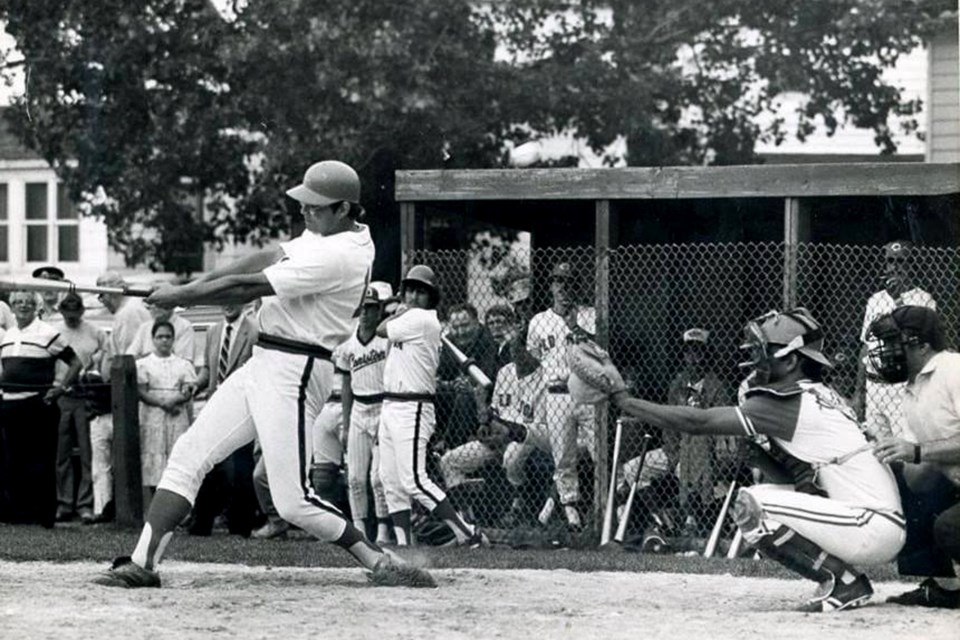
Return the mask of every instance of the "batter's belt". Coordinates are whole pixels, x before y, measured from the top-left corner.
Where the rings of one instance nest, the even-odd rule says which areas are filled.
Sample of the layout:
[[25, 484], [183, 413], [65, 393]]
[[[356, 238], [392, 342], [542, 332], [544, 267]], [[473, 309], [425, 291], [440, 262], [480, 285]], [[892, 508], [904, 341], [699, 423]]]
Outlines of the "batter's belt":
[[278, 351], [300, 355], [304, 355], [329, 361], [332, 357], [331, 351], [319, 345], [302, 342], [268, 334], [260, 333], [257, 342], [257, 346], [265, 349]]

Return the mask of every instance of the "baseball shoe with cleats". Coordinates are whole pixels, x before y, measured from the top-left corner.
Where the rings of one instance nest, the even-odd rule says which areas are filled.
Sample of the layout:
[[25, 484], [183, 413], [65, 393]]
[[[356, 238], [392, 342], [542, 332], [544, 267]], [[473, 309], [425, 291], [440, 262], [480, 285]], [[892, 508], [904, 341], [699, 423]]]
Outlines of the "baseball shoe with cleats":
[[161, 586], [160, 576], [157, 572], [143, 568], [133, 562], [129, 556], [123, 556], [114, 560], [110, 569], [93, 579], [93, 583], [105, 586], [127, 588], [157, 588]]
[[475, 527], [473, 534], [458, 546], [474, 549], [484, 547], [489, 547], [491, 543], [487, 535], [482, 532], [479, 527]]
[[953, 591], [942, 588], [932, 577], [922, 581], [917, 589], [887, 598], [886, 602], [907, 606], [917, 606], [933, 608], [960, 609], [960, 591]]
[[827, 612], [838, 611], [856, 608], [865, 604], [874, 593], [871, 583], [865, 575], [860, 575], [851, 583], [845, 584], [835, 579], [832, 587], [828, 591], [826, 588], [818, 589], [818, 594], [796, 610], [803, 612]]
[[290, 525], [284, 521], [276, 522], [272, 521], [268, 521], [265, 525], [251, 532], [251, 537], [258, 539], [282, 539], [286, 538]]
[[437, 588], [437, 584], [433, 577], [425, 570], [414, 566], [406, 562], [395, 555], [387, 552], [381, 558], [367, 575], [369, 581], [376, 586], [422, 588]]

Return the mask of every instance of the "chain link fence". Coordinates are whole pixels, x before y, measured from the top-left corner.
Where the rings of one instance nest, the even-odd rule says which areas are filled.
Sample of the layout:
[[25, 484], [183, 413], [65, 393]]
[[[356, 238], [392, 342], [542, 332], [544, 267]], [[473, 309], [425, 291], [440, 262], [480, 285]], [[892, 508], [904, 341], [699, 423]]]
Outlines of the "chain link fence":
[[[741, 375], [738, 366], [744, 323], [770, 310], [805, 305], [825, 329], [825, 352], [836, 364], [827, 381], [853, 402], [868, 423], [886, 416], [897, 431], [899, 390], [865, 384], [861, 366], [861, 339], [869, 300], [886, 286], [883, 248], [816, 244], [741, 243], [636, 246], [618, 247], [599, 257], [593, 247], [547, 248], [515, 253], [495, 263], [471, 251], [425, 251], [412, 256], [412, 263], [430, 264], [438, 275], [443, 296], [439, 311], [449, 336], [497, 382], [492, 394], [479, 393], [452, 362], [442, 363], [438, 376], [438, 418], [430, 472], [446, 487], [453, 501], [479, 524], [520, 543], [551, 541], [579, 530], [584, 541], [593, 542], [602, 516], [601, 478], [613, 478], [620, 512], [645, 454], [624, 543], [650, 550], [702, 550], [732, 481], [751, 483], [754, 475], [745, 462], [745, 442], [739, 438], [669, 434], [625, 419], [619, 462], [613, 469], [614, 417], [601, 408], [574, 405], [565, 390], [563, 308], [578, 305], [577, 323], [608, 341], [610, 353], [635, 394], [651, 401], [707, 407], [734, 404]], [[911, 292], [904, 295], [908, 302], [925, 299], [919, 289], [928, 293], [943, 315], [950, 347], [956, 348], [960, 326], [960, 250], [916, 248], [906, 269]], [[524, 441], [506, 443], [490, 439], [481, 427], [492, 411], [527, 427]], [[609, 273], [597, 288], [598, 267], [608, 263]], [[726, 539], [734, 533], [729, 522], [722, 531]], [[539, 360], [539, 367], [524, 357], [529, 352]]]

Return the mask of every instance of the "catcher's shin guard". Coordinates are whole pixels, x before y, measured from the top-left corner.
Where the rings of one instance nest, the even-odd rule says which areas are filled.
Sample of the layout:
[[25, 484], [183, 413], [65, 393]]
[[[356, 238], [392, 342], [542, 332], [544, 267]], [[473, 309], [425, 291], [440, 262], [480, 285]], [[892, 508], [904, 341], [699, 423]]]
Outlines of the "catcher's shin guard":
[[765, 555], [806, 578], [822, 584], [831, 581], [838, 583], [858, 576], [857, 570], [842, 560], [829, 554], [812, 542], [785, 525], [782, 525], [770, 535], [764, 536], [756, 543], [757, 548]]

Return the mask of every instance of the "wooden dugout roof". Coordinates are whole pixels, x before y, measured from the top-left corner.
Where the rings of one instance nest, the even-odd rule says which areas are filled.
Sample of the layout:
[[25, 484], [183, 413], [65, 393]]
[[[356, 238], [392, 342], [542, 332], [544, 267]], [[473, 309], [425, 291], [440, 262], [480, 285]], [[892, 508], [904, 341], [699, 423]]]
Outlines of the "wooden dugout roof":
[[752, 165], [709, 167], [607, 168], [444, 170], [400, 171], [396, 173], [395, 195], [398, 202], [505, 200], [589, 200], [783, 197], [850, 196], [915, 196], [960, 193], [960, 163], [857, 163], [849, 164]]

